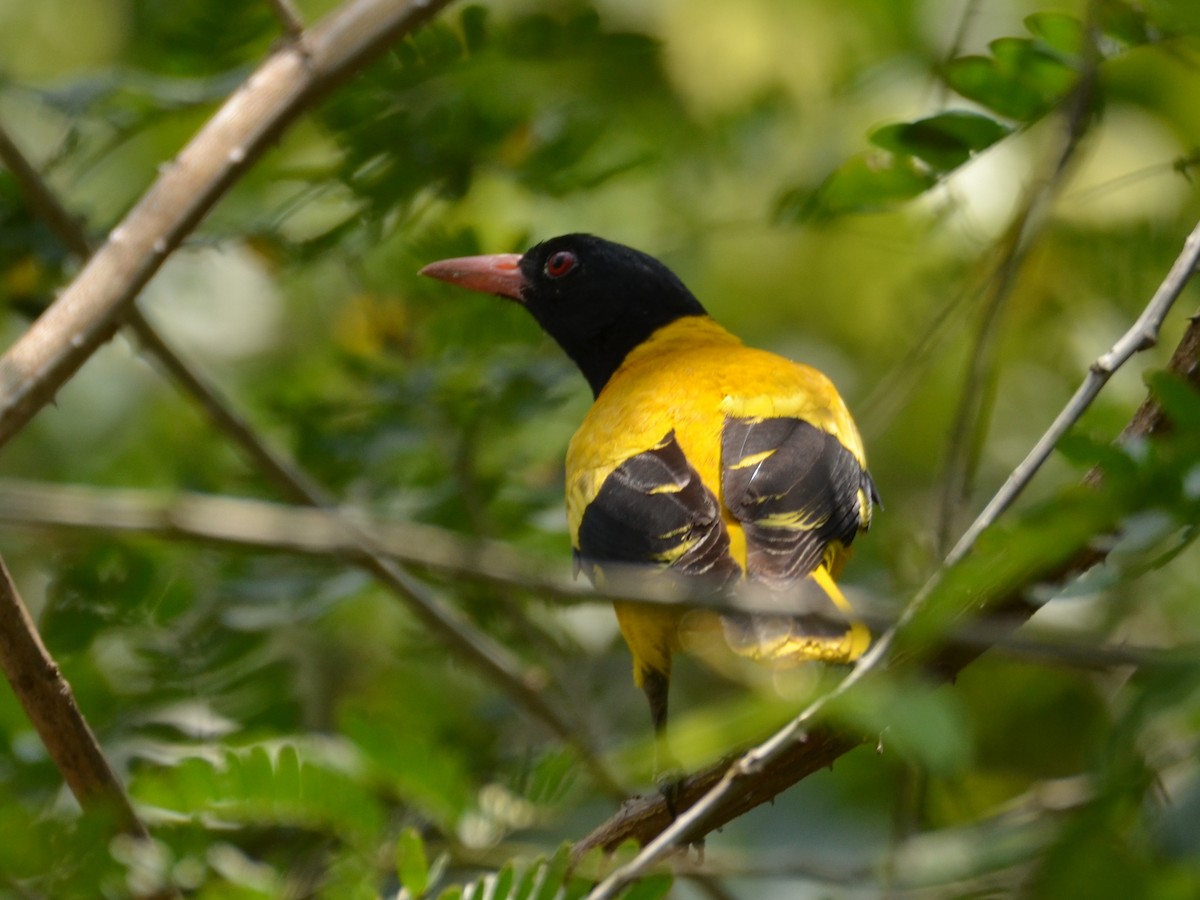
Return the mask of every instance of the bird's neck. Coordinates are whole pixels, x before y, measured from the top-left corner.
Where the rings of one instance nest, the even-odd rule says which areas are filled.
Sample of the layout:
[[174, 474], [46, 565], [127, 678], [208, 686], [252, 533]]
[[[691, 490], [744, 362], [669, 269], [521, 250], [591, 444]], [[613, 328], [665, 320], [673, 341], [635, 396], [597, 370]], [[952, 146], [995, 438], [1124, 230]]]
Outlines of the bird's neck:
[[680, 350], [692, 350], [699, 346], [740, 345], [741, 341], [703, 312], [678, 317], [633, 340], [616, 341], [594, 340], [568, 353], [586, 378], [596, 397], [618, 371], [638, 361], [651, 364]]
[[568, 356], [573, 360], [591, 387], [594, 396], [598, 396], [603, 388], [632, 353], [660, 333], [669, 329], [684, 321], [713, 321], [703, 312], [679, 316], [666, 322], [637, 329], [631, 329], [628, 322], [618, 322], [589, 336], [589, 340], [574, 342], [560, 342]]

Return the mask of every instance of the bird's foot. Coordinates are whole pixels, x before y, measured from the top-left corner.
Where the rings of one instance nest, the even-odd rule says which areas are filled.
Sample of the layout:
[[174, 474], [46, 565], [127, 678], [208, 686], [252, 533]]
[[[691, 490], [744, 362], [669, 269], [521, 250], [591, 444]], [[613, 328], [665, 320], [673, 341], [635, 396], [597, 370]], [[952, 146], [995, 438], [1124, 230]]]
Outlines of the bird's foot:
[[682, 790], [686, 776], [686, 772], [681, 767], [673, 766], [657, 772], [655, 778], [658, 792], [664, 799], [670, 817], [673, 821], [681, 810], [680, 804], [682, 797]]

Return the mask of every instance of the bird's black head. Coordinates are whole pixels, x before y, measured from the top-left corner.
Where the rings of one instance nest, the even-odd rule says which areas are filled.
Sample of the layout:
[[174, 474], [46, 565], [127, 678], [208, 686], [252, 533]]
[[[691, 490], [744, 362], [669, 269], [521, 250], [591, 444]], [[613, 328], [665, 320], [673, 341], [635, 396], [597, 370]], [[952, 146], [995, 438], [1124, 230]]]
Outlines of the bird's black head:
[[705, 315], [702, 305], [673, 273], [656, 259], [639, 251], [586, 234], [569, 234], [541, 242], [519, 257], [512, 255], [473, 257], [436, 262], [421, 270], [427, 275], [476, 290], [485, 291], [519, 300], [578, 366], [597, 395], [630, 351], [661, 327], [684, 316]]

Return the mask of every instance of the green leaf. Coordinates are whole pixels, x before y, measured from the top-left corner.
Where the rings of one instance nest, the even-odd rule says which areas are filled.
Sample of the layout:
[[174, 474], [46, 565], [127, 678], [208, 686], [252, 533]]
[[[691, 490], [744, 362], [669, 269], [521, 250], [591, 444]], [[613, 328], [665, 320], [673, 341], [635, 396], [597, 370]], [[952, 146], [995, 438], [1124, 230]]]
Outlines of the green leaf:
[[534, 900], [553, 900], [559, 892], [566, 878], [566, 874], [570, 863], [570, 846], [567, 842], [560, 846], [549, 860], [545, 863]]
[[1100, 466], [1106, 478], [1119, 478], [1126, 482], [1136, 476], [1136, 462], [1130, 457], [1128, 449], [1106, 440], [1098, 440], [1077, 431], [1072, 431], [1060, 438], [1055, 450], [1077, 468], [1084, 469]]
[[423, 840], [417, 830], [411, 827], [403, 830], [397, 842], [396, 853], [396, 871], [401, 884], [413, 897], [422, 897], [429, 888], [429, 868]]
[[559, 801], [573, 784], [579, 768], [576, 756], [572, 753], [557, 748], [543, 754], [536, 762], [529, 776], [529, 785], [526, 791], [527, 798], [536, 803], [545, 804]]
[[1148, 382], [1155, 397], [1171, 421], [1178, 427], [1187, 428], [1191, 430], [1200, 429], [1200, 394], [1192, 383], [1170, 372], [1162, 371], [1149, 375]]
[[621, 900], [659, 900], [667, 895], [674, 883], [673, 876], [669, 873], [655, 873], [644, 877], [632, 885], [620, 895]]
[[487, 896], [489, 900], [506, 900], [511, 894], [515, 878], [515, 872], [514, 863], [510, 860], [499, 870]]
[[530, 900], [533, 894], [538, 875], [544, 862], [544, 858], [539, 857], [522, 871], [511, 894], [512, 900]]
[[569, 877], [563, 894], [561, 900], [581, 900], [589, 893], [596, 883], [594, 879], [583, 876], [573, 869], [572, 873]]
[[[1097, 25], [1102, 33], [1129, 47], [1141, 46], [1163, 36], [1151, 22], [1144, 10], [1121, 0], [1100, 0], [1095, 5]], [[1200, 15], [1194, 0], [1169, 0], [1158, 5], [1157, 13], [1169, 25], [1176, 24], [1186, 28], [1200, 27]]]
[[1078, 57], [1084, 52], [1087, 39], [1083, 24], [1078, 18], [1064, 13], [1056, 12], [1043, 12], [1030, 15], [1023, 21], [1029, 31], [1049, 47], [1069, 58]]
[[985, 149], [1011, 133], [1011, 129], [989, 117], [967, 111], [952, 111], [912, 122], [891, 124], [875, 130], [869, 137], [872, 143], [895, 154], [915, 157], [940, 174], [945, 174], [966, 162], [972, 155]]
[[460, 17], [460, 21], [465, 45], [469, 53], [475, 54], [483, 50], [487, 43], [489, 28], [489, 11], [484, 7], [476, 5], [465, 7]]
[[1089, 677], [1065, 667], [1031, 666], [990, 654], [975, 662], [956, 683], [955, 694], [963, 692], [963, 712], [977, 748], [973, 761], [974, 768], [1004, 772], [1019, 778], [1061, 778], [1085, 768], [1097, 742], [1103, 742], [1113, 727], [1112, 716], [1105, 707], [1101, 691]]
[[971, 757], [971, 748], [964, 716], [953, 693], [911, 680], [902, 680], [893, 672], [887, 680], [880, 678], [868, 679], [830, 705], [830, 714], [844, 722], [856, 733], [878, 734], [883, 752], [894, 751], [932, 773], [945, 775], [963, 771]]
[[940, 641], [947, 630], [965, 615], [986, 609], [988, 604], [1006, 596], [1016, 587], [1050, 577], [1061, 565], [1097, 536], [1110, 532], [1122, 514], [1123, 498], [1100, 491], [1079, 488], [1067, 492], [1023, 515], [1018, 522], [997, 524], [983, 534], [973, 551], [965, 559], [946, 571], [928, 597], [921, 613], [908, 624], [898, 637], [898, 645], [919, 648]]
[[1045, 109], [1041, 97], [1034, 91], [1015, 82], [999, 72], [993, 60], [979, 56], [968, 56], [955, 59], [946, 64], [944, 77], [948, 85], [959, 94], [1001, 114], [1017, 120], [1029, 120], [1040, 114]]
[[937, 178], [932, 172], [919, 168], [912, 160], [892, 155], [866, 154], [851, 158], [830, 176], [818, 190], [808, 213], [821, 212], [834, 215], [855, 212], [876, 211], [917, 196], [936, 184]]
[[278, 810], [285, 815], [301, 808], [301, 762], [296, 746], [292, 744], [286, 744], [279, 750], [274, 769], [274, 794]]
[[[1044, 57], [1042, 68], [1050, 74], [1061, 74], [1058, 78], [1045, 77], [1044, 82], [1032, 71], [1025, 76], [1018, 77], [1010, 70], [1022, 68], [1019, 61], [1009, 61], [1007, 65], [1002, 66], [984, 56], [963, 56], [949, 62], [946, 67], [946, 79], [950, 87], [966, 98], [1008, 117], [1021, 121], [1033, 121], [1046, 113], [1055, 102], [1061, 98], [1063, 82], [1068, 82], [1067, 74], [1073, 75], [1067, 67]], [[1021, 41], [1022, 47], [1032, 48], [1031, 42]]]
[[615, 854], [611, 854], [600, 847], [593, 847], [580, 859], [576, 863], [572, 870], [574, 874], [594, 883], [615, 866], [619, 865]]

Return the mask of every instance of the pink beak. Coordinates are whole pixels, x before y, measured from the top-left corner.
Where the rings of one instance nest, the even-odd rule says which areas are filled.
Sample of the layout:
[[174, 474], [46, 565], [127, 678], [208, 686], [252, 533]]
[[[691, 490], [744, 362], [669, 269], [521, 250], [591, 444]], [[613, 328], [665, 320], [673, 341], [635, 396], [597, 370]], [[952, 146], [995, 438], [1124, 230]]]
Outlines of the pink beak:
[[418, 274], [436, 279], [471, 290], [494, 294], [522, 302], [521, 289], [524, 283], [524, 278], [519, 268], [520, 254], [497, 254], [449, 259], [430, 263], [420, 270]]

